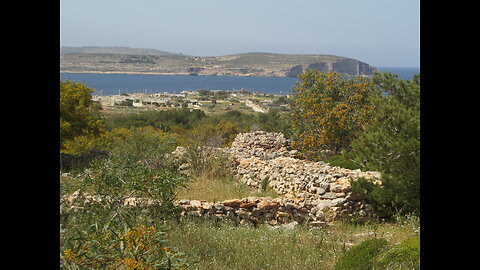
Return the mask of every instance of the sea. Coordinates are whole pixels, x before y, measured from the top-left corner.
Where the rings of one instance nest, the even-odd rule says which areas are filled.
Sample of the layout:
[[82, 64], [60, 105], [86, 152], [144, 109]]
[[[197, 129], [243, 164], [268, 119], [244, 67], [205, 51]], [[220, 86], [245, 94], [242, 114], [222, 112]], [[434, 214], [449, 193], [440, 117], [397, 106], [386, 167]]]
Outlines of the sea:
[[[223, 90], [236, 91], [244, 89], [253, 92], [261, 92], [270, 94], [287, 95], [291, 93], [292, 88], [298, 80], [297, 78], [283, 77], [259, 77], [251, 76], [247, 77], [231, 76], [214, 76], [192, 75], [163, 75], [141, 74], [106, 74], [84, 73], [60, 73], [60, 81], [68, 80], [83, 83], [96, 91], [92, 95], [105, 96], [121, 94], [144, 93], [148, 94], [161, 93], [179, 93], [183, 91], [212, 90]], [[421, 72], [418, 67], [413, 68], [405, 67], [376, 67], [381, 72], [389, 72], [397, 75], [401, 79], [410, 80], [414, 74]]]

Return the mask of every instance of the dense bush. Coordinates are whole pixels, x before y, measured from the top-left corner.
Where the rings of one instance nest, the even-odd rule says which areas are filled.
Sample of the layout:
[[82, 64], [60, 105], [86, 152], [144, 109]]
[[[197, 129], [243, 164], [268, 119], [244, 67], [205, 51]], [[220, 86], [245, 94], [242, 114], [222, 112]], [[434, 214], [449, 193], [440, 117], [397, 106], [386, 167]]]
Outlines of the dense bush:
[[414, 236], [406, 239], [399, 244], [394, 246], [387, 251], [382, 253], [378, 257], [378, 269], [420, 269], [420, 236]]
[[103, 194], [117, 196], [124, 196], [126, 192], [134, 192], [136, 196], [148, 196], [166, 202], [173, 200], [173, 189], [182, 182], [182, 178], [177, 174], [175, 164], [171, 163], [169, 159], [165, 158], [167, 153], [173, 152], [177, 144], [175, 138], [161, 131], [150, 128], [136, 128], [130, 130], [123, 140], [118, 140], [111, 148], [109, 158], [95, 161], [91, 165], [88, 179], [88, 183], [95, 187], [98, 194]]
[[417, 73], [409, 80], [403, 80], [390, 73], [375, 73], [372, 78], [364, 78], [346, 79], [335, 73], [325, 73], [309, 71], [299, 77], [301, 81], [296, 84], [291, 118], [293, 147], [298, 149], [306, 158], [315, 160], [321, 159], [337, 166], [354, 169], [381, 171], [383, 185], [375, 185], [366, 181], [359, 181], [353, 185], [353, 190], [364, 195], [385, 218], [399, 213], [404, 214], [412, 213], [418, 215], [420, 211], [420, 77]]
[[395, 245], [390, 245], [387, 240], [380, 238], [368, 239], [347, 251], [343, 255], [337, 262], [335, 266], [335, 270], [348, 270], [393, 269], [420, 269], [420, 236], [408, 237], [400, 243]]
[[336, 264], [334, 270], [364, 270], [379, 269], [374, 267], [375, 261], [375, 257], [386, 248], [389, 244], [387, 240], [380, 238], [381, 239], [374, 238], [372, 239], [368, 239], [364, 241], [358, 245], [351, 248], [350, 250], [346, 251]]
[[352, 149], [346, 155], [364, 170], [376, 170], [382, 172], [382, 186], [365, 183], [359, 183], [353, 186], [354, 190], [365, 194], [370, 201], [387, 215], [393, 215], [399, 211], [403, 213], [420, 213], [420, 78], [417, 74], [410, 80], [404, 81], [389, 73], [376, 74], [373, 79], [377, 91], [372, 93], [371, 100], [375, 108], [372, 112], [373, 121], [358, 138], [352, 142]]
[[192, 110], [184, 108], [180, 109], [174, 109], [162, 111], [147, 111], [139, 113], [134, 113], [123, 115], [117, 115], [111, 116], [105, 119], [106, 124], [110, 129], [117, 128], [145, 127], [150, 126], [162, 130], [166, 132], [171, 131], [174, 127], [189, 129], [194, 127], [203, 118], [207, 117], [203, 111], [199, 110]]
[[[111, 144], [109, 158], [94, 161], [85, 172], [85, 178], [82, 189], [91, 191], [103, 201], [99, 203], [84, 204], [76, 208], [61, 207], [60, 223], [61, 227], [61, 262], [63, 266], [84, 269], [171, 269], [175, 266], [185, 265], [181, 260], [177, 260], [179, 253], [173, 248], [166, 246], [163, 239], [162, 232], [157, 229], [161, 221], [173, 216], [177, 213], [173, 203], [176, 188], [184, 184], [186, 179], [178, 173], [176, 165], [166, 157], [176, 146], [175, 138], [151, 127], [130, 129]], [[119, 207], [126, 195], [144, 199], [137, 203], [136, 207]]]
[[74, 240], [67, 241], [63, 246], [60, 256], [61, 269], [141, 269], [145, 270], [156, 269], [184, 269], [188, 264], [187, 260], [183, 258], [183, 254], [179, 252], [176, 248], [169, 246], [167, 241], [163, 238], [163, 232], [158, 230], [153, 226], [138, 225], [132, 228], [108, 228], [107, 226], [100, 228], [93, 226], [90, 229], [82, 228], [85, 233], [76, 236]]
[[270, 109], [269, 112], [262, 114], [257, 114], [256, 121], [258, 123], [259, 129], [264, 131], [271, 132], [279, 132], [284, 134], [286, 138], [290, 138], [292, 134], [290, 127], [290, 122], [289, 115], [281, 112], [275, 109]]
[[328, 159], [324, 161], [328, 163], [331, 165], [353, 170], [358, 169], [360, 169], [360, 166], [356, 163], [349, 159], [344, 155], [336, 155], [332, 156]]

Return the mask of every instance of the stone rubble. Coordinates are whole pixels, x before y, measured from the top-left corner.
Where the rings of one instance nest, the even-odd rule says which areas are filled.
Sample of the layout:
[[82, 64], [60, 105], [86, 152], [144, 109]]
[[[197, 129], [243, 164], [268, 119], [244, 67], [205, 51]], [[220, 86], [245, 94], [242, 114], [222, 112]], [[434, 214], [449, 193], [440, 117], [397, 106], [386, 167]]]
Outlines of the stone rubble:
[[289, 151], [286, 147], [288, 143], [286, 139], [282, 133], [271, 133], [263, 131], [256, 131], [249, 133], [240, 133], [238, 134], [230, 147], [224, 150], [238, 159], [243, 159], [251, 157], [257, 157], [263, 160], [269, 160], [278, 157], [294, 157], [298, 151], [294, 150]]

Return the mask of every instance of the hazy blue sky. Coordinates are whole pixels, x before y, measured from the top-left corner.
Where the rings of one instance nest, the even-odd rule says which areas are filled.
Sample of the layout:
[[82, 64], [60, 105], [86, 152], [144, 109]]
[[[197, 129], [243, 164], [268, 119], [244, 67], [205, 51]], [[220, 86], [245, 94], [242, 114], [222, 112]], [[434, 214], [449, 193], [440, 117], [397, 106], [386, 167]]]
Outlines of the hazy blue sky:
[[419, 0], [222, 0], [60, 0], [60, 34], [61, 46], [122, 46], [138, 48], [150, 48], [177, 53], [199, 56], [216, 56], [235, 53], [256, 52], [317, 54], [329, 54], [353, 58], [375, 66], [419, 67], [420, 29], [420, 13]]

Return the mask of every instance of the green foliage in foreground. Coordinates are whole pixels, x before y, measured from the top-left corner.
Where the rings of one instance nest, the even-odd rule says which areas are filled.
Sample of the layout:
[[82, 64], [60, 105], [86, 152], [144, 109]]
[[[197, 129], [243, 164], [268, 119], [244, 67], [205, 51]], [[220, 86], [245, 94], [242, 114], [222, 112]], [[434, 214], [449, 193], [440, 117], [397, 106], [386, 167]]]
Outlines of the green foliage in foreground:
[[[60, 209], [60, 226], [61, 262], [63, 267], [69, 269], [175, 269], [186, 264], [176, 249], [168, 246], [164, 243], [163, 232], [159, 229], [158, 222], [176, 216], [177, 211], [173, 204], [175, 197], [175, 190], [187, 180], [177, 172], [176, 165], [165, 156], [172, 151], [175, 143], [170, 136], [166, 136], [163, 132], [150, 128], [137, 128], [131, 130], [121, 139], [115, 141], [111, 147], [109, 157], [95, 160], [84, 173], [83, 181], [80, 185], [86, 190], [90, 190], [101, 199], [103, 203], [91, 202], [71, 207], [63, 203]], [[119, 207], [126, 195], [144, 199], [134, 207]]]
[[408, 238], [396, 245], [392, 245], [386, 240], [382, 238], [378, 238], [368, 239], [344, 253], [342, 257], [337, 262], [335, 266], [335, 270], [362, 270], [385, 269], [420, 269], [420, 236], [414, 236]]
[[399, 244], [390, 248], [388, 251], [384, 252], [378, 256], [378, 269], [420, 269], [420, 236], [416, 236], [414, 237], [408, 238]]
[[358, 245], [352, 248], [345, 253], [336, 264], [334, 270], [367, 270], [374, 269], [374, 260], [375, 256], [379, 254], [382, 250], [388, 246], [388, 240], [383, 239], [372, 238], [364, 241]]

